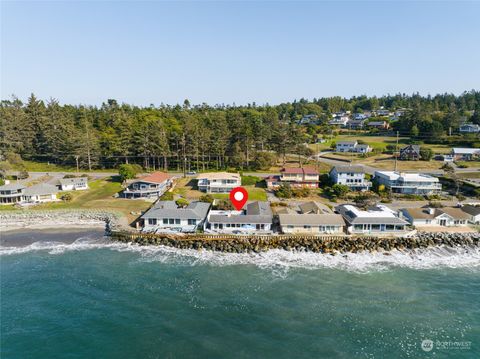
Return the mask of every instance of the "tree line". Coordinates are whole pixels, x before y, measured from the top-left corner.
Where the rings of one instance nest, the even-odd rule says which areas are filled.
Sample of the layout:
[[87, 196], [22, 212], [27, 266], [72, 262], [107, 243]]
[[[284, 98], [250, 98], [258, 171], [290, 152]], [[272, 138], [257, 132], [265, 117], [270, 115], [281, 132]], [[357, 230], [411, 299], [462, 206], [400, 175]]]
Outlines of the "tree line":
[[[327, 122], [332, 113], [343, 110], [357, 112], [377, 109], [381, 107], [393, 110], [403, 108], [409, 112], [394, 125], [399, 130], [417, 135], [448, 131], [449, 127], [454, 126], [465, 116], [476, 123], [480, 123], [480, 92], [472, 90], [457, 96], [450, 94], [427, 96], [399, 94], [380, 97], [359, 96], [350, 98], [334, 97], [309, 100], [304, 99], [274, 106], [251, 104], [245, 106], [215, 105], [191, 105], [187, 99], [182, 105], [166, 105], [142, 107], [119, 103], [111, 98], [100, 106], [62, 105], [55, 99], [44, 101], [32, 94], [25, 103], [15, 97], [0, 102], [0, 160], [4, 160], [9, 154], [21, 155], [22, 159], [68, 165], [87, 169], [102, 168], [114, 168], [123, 163], [139, 164], [146, 169], [204, 170], [209, 169], [255, 169], [268, 168], [278, 158], [285, 160], [287, 154], [308, 155], [312, 152], [304, 145], [320, 134], [328, 131]], [[300, 126], [297, 121], [307, 114], [316, 114], [320, 120], [320, 126]]]

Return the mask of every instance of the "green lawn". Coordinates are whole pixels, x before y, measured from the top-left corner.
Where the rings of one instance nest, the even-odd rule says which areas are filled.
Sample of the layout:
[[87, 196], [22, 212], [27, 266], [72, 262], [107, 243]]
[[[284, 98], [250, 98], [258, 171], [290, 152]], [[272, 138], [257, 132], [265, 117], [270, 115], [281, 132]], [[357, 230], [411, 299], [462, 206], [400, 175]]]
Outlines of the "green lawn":
[[[264, 189], [251, 186], [245, 186], [243, 187], [247, 190], [248, 196], [248, 200], [267, 201], [267, 195]], [[212, 196], [216, 199], [227, 199], [229, 198], [229, 194], [212, 194]]]

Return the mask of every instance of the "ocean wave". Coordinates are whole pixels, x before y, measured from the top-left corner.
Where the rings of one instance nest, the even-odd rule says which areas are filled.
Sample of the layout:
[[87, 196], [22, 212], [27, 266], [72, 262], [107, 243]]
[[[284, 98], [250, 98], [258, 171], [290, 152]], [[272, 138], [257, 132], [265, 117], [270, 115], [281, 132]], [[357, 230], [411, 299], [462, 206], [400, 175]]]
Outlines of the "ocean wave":
[[137, 260], [143, 262], [156, 262], [189, 265], [210, 265], [217, 266], [254, 265], [261, 268], [267, 268], [282, 273], [287, 270], [298, 268], [314, 269], [319, 268], [334, 268], [359, 272], [386, 270], [396, 267], [405, 267], [419, 269], [425, 269], [441, 267], [454, 268], [471, 268], [475, 270], [480, 270], [480, 247], [436, 247], [425, 249], [417, 249], [400, 251], [396, 250], [384, 253], [377, 252], [373, 253], [369, 252], [351, 253], [333, 255], [308, 252], [294, 252], [277, 249], [259, 253], [244, 253], [240, 254], [226, 253], [203, 250], [193, 250], [179, 249], [163, 246], [143, 246], [132, 244], [112, 242], [107, 239], [102, 239], [87, 237], [80, 237], [72, 243], [66, 243], [50, 241], [39, 241], [23, 247], [10, 247], [0, 246], [0, 256], [9, 255], [16, 255], [31, 252], [42, 251], [52, 255], [59, 255], [67, 252], [105, 249], [120, 252], [132, 252], [138, 255]]

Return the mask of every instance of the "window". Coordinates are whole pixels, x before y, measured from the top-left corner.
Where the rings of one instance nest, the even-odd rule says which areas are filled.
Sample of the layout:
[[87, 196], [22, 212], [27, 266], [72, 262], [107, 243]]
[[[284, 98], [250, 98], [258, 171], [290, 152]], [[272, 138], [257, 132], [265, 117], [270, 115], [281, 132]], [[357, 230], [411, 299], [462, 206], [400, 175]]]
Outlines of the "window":
[[149, 218], [148, 220], [148, 224], [151, 225], [156, 225], [157, 223], [157, 219], [155, 218]]
[[309, 229], [312, 227], [309, 225], [304, 225], [304, 229]]
[[196, 225], [196, 219], [188, 219], [188, 225]]
[[169, 224], [174, 224], [175, 220], [174, 222], [174, 219], [170, 218], [169, 220]]
[[357, 230], [363, 230], [363, 225], [361, 224], [356, 224], [355, 226], [354, 224], [354, 229]]
[[175, 224], [180, 224], [181, 223], [180, 219], [175, 219]]
[[166, 218], [163, 219], [163, 224], [168, 224], [168, 219]]
[[380, 230], [380, 225], [378, 224], [373, 224], [371, 227], [372, 230]]

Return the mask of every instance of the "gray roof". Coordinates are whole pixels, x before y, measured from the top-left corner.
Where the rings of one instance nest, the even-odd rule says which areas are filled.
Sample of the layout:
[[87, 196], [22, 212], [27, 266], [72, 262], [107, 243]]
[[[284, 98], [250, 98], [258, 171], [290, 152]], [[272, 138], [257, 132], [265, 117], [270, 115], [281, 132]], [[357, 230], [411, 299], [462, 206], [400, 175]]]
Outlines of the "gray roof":
[[67, 178], [59, 179], [59, 181], [60, 185], [64, 186], [72, 184], [78, 185], [79, 184], [83, 184], [87, 183], [88, 179], [87, 177], [76, 177], [74, 178]]
[[281, 226], [288, 225], [316, 225], [314, 226], [323, 225], [333, 225], [342, 226], [346, 224], [342, 216], [337, 214], [279, 214], [279, 218]]
[[272, 215], [234, 215], [230, 216], [222, 215], [210, 215], [209, 220], [210, 223], [228, 223], [251, 224], [268, 224], [272, 223]]
[[25, 195], [39, 195], [54, 194], [58, 192], [58, 190], [55, 186], [43, 183], [28, 187], [27, 187], [24, 192]]
[[420, 145], [408, 145], [400, 149], [400, 152], [404, 151], [409, 148], [412, 148], [415, 152], [420, 153]]
[[369, 126], [384, 125], [385, 123], [385, 121], [372, 121], [368, 123]]
[[210, 207], [210, 203], [202, 202], [193, 202], [189, 204], [186, 208], [179, 208], [174, 201], [159, 201], [144, 214], [140, 217], [145, 219], [152, 218], [168, 218], [191, 219], [204, 219], [207, 215]]
[[11, 183], [6, 185], [0, 186], [0, 191], [7, 191], [23, 189], [25, 188], [25, 186], [21, 184], [17, 183]]
[[267, 215], [271, 216], [272, 212], [270, 207], [270, 203], [266, 201], [256, 201], [248, 204], [247, 203], [246, 210], [246, 214], [249, 215]]
[[359, 144], [355, 147], [360, 148], [368, 148], [371, 147], [367, 144]]
[[401, 210], [407, 213], [413, 219], [433, 219], [443, 214], [446, 214], [456, 220], [464, 220], [469, 219], [469, 215], [462, 208], [446, 207], [441, 208], [437, 208], [433, 209], [433, 213], [430, 213], [429, 208], [408, 208]]
[[350, 145], [355, 145], [353, 144], [357, 143], [357, 141], [339, 141], [335, 144], [339, 145], [337, 144]]
[[336, 166], [331, 170], [332, 172], [334, 168], [335, 169], [337, 173], [364, 173], [364, 170], [362, 166], [358, 166], [352, 165], [354, 166]]
[[303, 203], [299, 205], [299, 207], [302, 213], [307, 214], [305, 213], [313, 212], [317, 213], [317, 212], [321, 211], [321, 207], [315, 202], [314, 201], [310, 201], [310, 202]]
[[397, 217], [363, 217], [358, 218], [355, 218], [351, 220], [347, 219], [348, 222], [352, 224], [392, 224], [390, 225], [399, 224], [408, 224], [406, 221]]
[[475, 216], [480, 214], [480, 207], [478, 206], [466, 205], [462, 207], [461, 206], [461, 210], [471, 215], [473, 215]]

